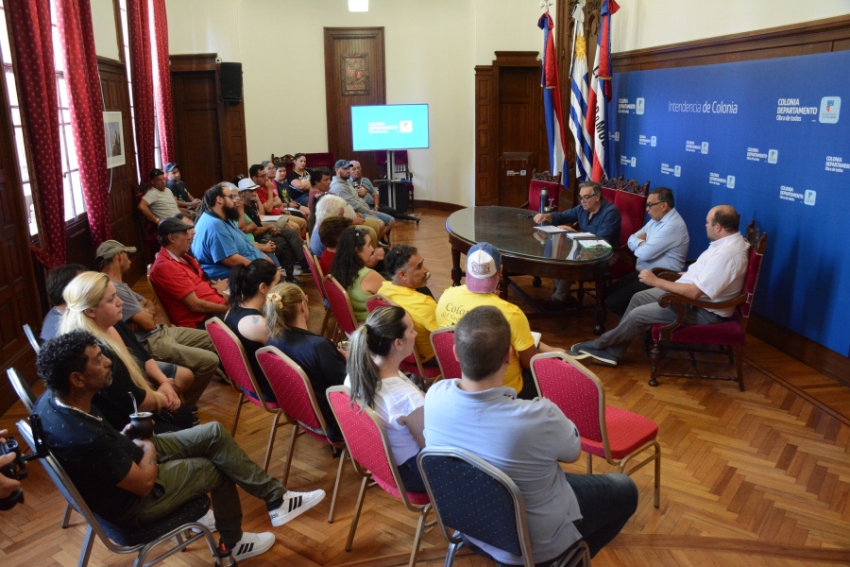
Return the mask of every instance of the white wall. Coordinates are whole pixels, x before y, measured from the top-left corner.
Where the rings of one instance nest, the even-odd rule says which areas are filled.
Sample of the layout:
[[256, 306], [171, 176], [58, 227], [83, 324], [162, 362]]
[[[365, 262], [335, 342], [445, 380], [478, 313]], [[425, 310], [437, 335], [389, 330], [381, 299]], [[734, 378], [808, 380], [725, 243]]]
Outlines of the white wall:
[[621, 8], [612, 19], [612, 52], [620, 52], [672, 44], [788, 25], [828, 18], [850, 13], [850, 0], [710, 0], [617, 0]]
[[91, 4], [93, 27], [95, 42], [95, 50], [98, 55], [119, 61], [119, 52], [117, 36], [117, 32], [115, 26], [115, 14], [112, 0], [91, 0]]

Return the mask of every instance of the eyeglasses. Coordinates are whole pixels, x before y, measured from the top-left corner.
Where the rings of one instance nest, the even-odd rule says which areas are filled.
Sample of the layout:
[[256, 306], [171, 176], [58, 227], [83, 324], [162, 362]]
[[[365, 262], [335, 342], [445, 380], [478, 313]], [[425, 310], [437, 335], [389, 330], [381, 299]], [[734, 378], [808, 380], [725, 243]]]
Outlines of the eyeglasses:
[[586, 202], [590, 200], [597, 195], [595, 194], [589, 194], [591, 195], [580, 196], [579, 199], [582, 202]]
[[645, 207], [647, 210], [651, 210], [652, 208], [653, 207], [662, 203], [661, 201], [657, 201], [659, 202], [651, 203], [647, 203]]

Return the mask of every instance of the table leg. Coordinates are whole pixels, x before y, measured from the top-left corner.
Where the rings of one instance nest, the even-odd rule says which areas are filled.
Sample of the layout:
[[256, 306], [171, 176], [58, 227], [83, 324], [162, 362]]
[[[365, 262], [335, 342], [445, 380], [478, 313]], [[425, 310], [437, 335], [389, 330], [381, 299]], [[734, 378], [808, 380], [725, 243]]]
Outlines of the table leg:
[[463, 273], [460, 267], [460, 250], [453, 246], [451, 250], [452, 260], [452, 267], [451, 271], [452, 283], [453, 286], [460, 286]]
[[596, 281], [596, 324], [593, 330], [594, 334], [599, 335], [603, 334], [605, 331], [605, 324], [607, 317], [607, 310], [605, 304], [605, 300], [607, 295], [608, 279], [604, 278]]

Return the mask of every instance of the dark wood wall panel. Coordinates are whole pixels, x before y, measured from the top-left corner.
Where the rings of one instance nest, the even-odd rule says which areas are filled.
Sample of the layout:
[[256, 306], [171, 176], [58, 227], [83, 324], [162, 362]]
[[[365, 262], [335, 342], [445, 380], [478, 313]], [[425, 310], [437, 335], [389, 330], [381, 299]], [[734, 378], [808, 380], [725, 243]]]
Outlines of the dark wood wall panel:
[[[380, 173], [375, 162], [375, 152], [352, 152], [351, 108], [353, 106], [386, 104], [385, 68], [384, 55], [384, 28], [324, 28], [324, 42], [328, 139], [328, 150], [338, 158], [356, 159], [361, 162], [364, 177], [375, 179]], [[366, 87], [368, 91], [361, 94], [343, 94], [342, 62], [345, 57], [364, 56], [368, 62], [367, 67]]]
[[[614, 73], [765, 59], [850, 50], [850, 14], [823, 20], [660, 47], [612, 54]], [[753, 314], [749, 329], [750, 333], [817, 370], [850, 386], [850, 359], [765, 318]]]
[[496, 135], [493, 130], [494, 124], [491, 118], [493, 111], [493, 86], [494, 70], [492, 66], [476, 66], [475, 71], [475, 122], [476, 126], [475, 139], [475, 204], [479, 206], [496, 204], [498, 198], [495, 194], [495, 181], [493, 175], [493, 161], [492, 138]]

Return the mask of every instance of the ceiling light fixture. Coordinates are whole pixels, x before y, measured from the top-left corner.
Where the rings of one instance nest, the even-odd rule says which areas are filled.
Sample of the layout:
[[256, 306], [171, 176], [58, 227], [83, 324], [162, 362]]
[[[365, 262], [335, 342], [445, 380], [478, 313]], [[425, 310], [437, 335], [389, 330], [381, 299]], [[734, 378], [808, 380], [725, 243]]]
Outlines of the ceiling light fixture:
[[369, 7], [368, 4], [369, 4], [368, 0], [348, 0], [348, 7], [350, 12], [368, 12]]

